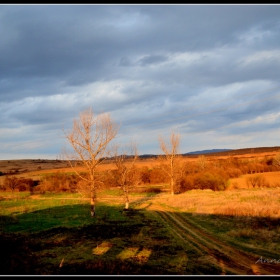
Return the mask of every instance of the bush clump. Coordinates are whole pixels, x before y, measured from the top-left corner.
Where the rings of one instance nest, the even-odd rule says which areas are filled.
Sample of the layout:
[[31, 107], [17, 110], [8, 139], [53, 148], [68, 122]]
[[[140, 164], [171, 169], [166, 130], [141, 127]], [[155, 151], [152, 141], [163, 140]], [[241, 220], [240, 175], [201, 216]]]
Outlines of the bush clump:
[[198, 173], [192, 176], [186, 176], [184, 177], [180, 180], [178, 188], [179, 188], [179, 193], [185, 192], [189, 190], [196, 189], [210, 189], [214, 191], [221, 191], [226, 189], [228, 178], [227, 176], [222, 176], [221, 174], [208, 172], [203, 172], [205, 173]]

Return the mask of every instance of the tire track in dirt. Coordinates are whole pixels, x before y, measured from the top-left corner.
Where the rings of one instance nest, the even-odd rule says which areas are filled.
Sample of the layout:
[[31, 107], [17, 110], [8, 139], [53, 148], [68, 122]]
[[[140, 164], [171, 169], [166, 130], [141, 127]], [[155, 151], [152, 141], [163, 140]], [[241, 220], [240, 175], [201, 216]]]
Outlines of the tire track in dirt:
[[260, 256], [251, 253], [251, 254], [243, 252], [237, 249], [224, 241], [222, 241], [214, 236], [210, 234], [205, 230], [191, 221], [192, 220], [181, 213], [172, 213], [176, 218], [197, 234], [197, 236], [201, 236], [204, 240], [208, 240], [211, 243], [217, 245], [215, 246], [221, 248], [219, 249], [217, 248], [219, 252], [229, 257], [233, 260], [237, 260], [237, 262], [245, 267], [249, 268], [249, 273], [251, 270], [251, 274], [255, 272], [262, 272], [262, 274], [273, 275], [280, 275], [280, 268], [272, 264], [263, 263], [262, 266], [256, 264], [256, 260], [258, 260]]
[[205, 243], [205, 241], [198, 237], [193, 235], [190, 231], [186, 230], [184, 225], [170, 217], [170, 216], [167, 212], [159, 211], [155, 212], [160, 216], [164, 223], [169, 225], [171, 227], [173, 234], [179, 237], [181, 242], [187, 246], [189, 246], [193, 248], [203, 256], [207, 257], [207, 262], [211, 263], [217, 267], [221, 268], [221, 275], [226, 274], [226, 270], [232, 274], [237, 274], [235, 275], [243, 274], [244, 268], [238, 264], [233, 268], [231, 263], [229, 261], [225, 262], [225, 257], [223, 260], [217, 253], [218, 251], [213, 249], [209, 243]]
[[223, 242], [199, 227], [195, 225], [186, 217], [181, 214], [159, 210], [154, 211], [160, 216], [163, 221], [171, 227], [173, 232], [187, 245], [190, 245], [201, 253], [210, 256], [209, 261], [215, 265], [220, 267], [223, 275], [227, 271], [228, 271], [234, 274], [241, 275], [279, 275], [279, 269], [272, 267], [268, 264], [262, 263], [261, 266], [256, 264], [256, 260], [260, 258], [240, 251], [224, 242]]

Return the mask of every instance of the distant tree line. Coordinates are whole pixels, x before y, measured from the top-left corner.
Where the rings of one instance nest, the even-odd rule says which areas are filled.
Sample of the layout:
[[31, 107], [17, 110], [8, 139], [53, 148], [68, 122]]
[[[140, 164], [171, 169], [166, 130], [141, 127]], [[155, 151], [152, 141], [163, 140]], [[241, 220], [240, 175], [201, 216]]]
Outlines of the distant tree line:
[[[90, 201], [90, 216], [95, 217], [96, 190], [100, 188], [120, 188], [125, 198], [125, 210], [129, 208], [129, 194], [132, 189], [144, 185], [148, 186], [161, 185], [168, 186], [171, 195], [194, 189], [211, 189], [215, 191], [226, 190], [229, 179], [238, 177], [243, 174], [250, 174], [280, 170], [280, 156], [278, 155], [274, 158], [266, 158], [260, 161], [239, 159], [232, 157], [220, 160], [201, 156], [194, 162], [185, 162], [180, 152], [181, 135], [172, 131], [169, 141], [164, 140], [162, 136], [158, 138], [160, 150], [164, 153], [157, 158], [157, 164], [153, 168], [145, 167], [137, 167], [135, 163], [138, 158], [137, 144], [132, 144], [128, 151], [119, 145], [112, 145], [120, 126], [113, 122], [109, 114], [105, 113], [97, 115], [90, 108], [80, 113], [78, 118], [74, 119], [72, 128], [68, 131], [63, 130], [71, 150], [64, 150], [64, 157], [74, 172], [70, 174], [58, 172], [44, 176], [38, 184], [30, 179], [21, 179], [14, 176], [6, 176], [1, 189], [6, 188], [12, 190], [28, 190], [32, 192], [81, 192]], [[114, 168], [100, 173], [97, 167], [104, 163], [108, 157], [113, 159]], [[77, 163], [81, 163], [84, 168], [82, 172]], [[254, 186], [261, 185], [252, 181]]]
[[[175, 194], [182, 193], [194, 189], [211, 189], [215, 191], [220, 191], [225, 190], [230, 178], [236, 178], [246, 174], [257, 174], [247, 179], [247, 185], [253, 187], [268, 187], [269, 185], [259, 173], [267, 172], [280, 171], [280, 165], [278, 160], [279, 154], [274, 157], [267, 157], [260, 160], [250, 159], [240, 159], [232, 157], [225, 159], [214, 159], [201, 156], [195, 161], [189, 162], [185, 162], [182, 158], [178, 168], [176, 170], [174, 177], [174, 190]], [[123, 188], [125, 184], [130, 185], [135, 190], [141, 186], [168, 186], [171, 177], [165, 171], [169, 166], [160, 158], [153, 168], [147, 166], [137, 167], [134, 161], [132, 166], [131, 164], [125, 180], [120, 178], [124, 175], [125, 166], [119, 166], [119, 169], [115, 168], [101, 172], [95, 172], [96, 187], [99, 189], [106, 189]], [[58, 172], [51, 174], [46, 174], [39, 180], [26, 179], [13, 176], [6, 175], [1, 185], [1, 190], [14, 191], [26, 191], [42, 193], [49, 192], [66, 192], [73, 193], [78, 192], [83, 188], [84, 182], [76, 173], [64, 173]], [[124, 158], [119, 158], [118, 164], [120, 165], [119, 161]], [[87, 176], [86, 171], [83, 176]]]
[[35, 189], [35, 187], [39, 185], [40, 181], [27, 178], [19, 178], [15, 176], [7, 175], [6, 175], [4, 179], [0, 185], [0, 189], [3, 191], [13, 191], [11, 192], [18, 191], [22, 192], [24, 191], [28, 191], [32, 194], [34, 193]]

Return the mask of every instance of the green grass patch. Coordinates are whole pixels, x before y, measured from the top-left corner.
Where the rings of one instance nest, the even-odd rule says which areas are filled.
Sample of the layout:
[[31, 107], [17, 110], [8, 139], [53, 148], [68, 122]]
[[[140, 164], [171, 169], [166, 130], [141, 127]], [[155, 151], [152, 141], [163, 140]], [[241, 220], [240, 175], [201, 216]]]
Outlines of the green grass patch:
[[119, 196], [123, 194], [123, 191], [121, 189], [117, 189], [117, 188], [115, 189], [107, 189], [99, 192], [100, 195], [108, 195], [115, 196]]
[[57, 193], [45, 192], [45, 193], [40, 195], [41, 198], [52, 198], [56, 199], [63, 198], [81, 198], [83, 197], [82, 194], [78, 193], [67, 193], [65, 192], [61, 193]]
[[188, 261], [200, 257], [197, 253], [182, 247], [174, 238], [168, 229], [148, 211], [144, 210], [131, 209], [123, 212], [123, 205], [115, 205], [99, 202], [96, 206], [96, 218], [90, 217], [90, 210], [89, 203], [82, 203], [77, 199], [63, 199], [59, 196], [45, 197], [45, 199], [33, 199], [7, 200], [1, 202], [0, 227], [2, 231], [0, 235], [0, 245], [2, 249], [0, 255], [0, 270], [2, 274], [9, 275], [179, 275], [183, 274], [191, 275], [200, 270], [199, 274], [218, 273], [219, 269], [213, 270], [212, 265], [207, 265], [201, 270], [198, 263]]
[[236, 217], [221, 215], [192, 214], [184, 213], [189, 222], [192, 222], [195, 226], [199, 226], [204, 230], [212, 235], [238, 249], [252, 253], [260, 256], [264, 255], [268, 258], [276, 258], [280, 259], [280, 248], [279, 243], [280, 239], [280, 228], [276, 219], [263, 218], [257, 217]]
[[[240, 250], [269, 258], [275, 258], [280, 259], [280, 229], [277, 220], [255, 217], [242, 217], [184, 212], [173, 200], [178, 196], [159, 195], [153, 192], [134, 193], [140, 197], [131, 203], [131, 208], [127, 211], [122, 210], [125, 205], [116, 203], [115, 196], [119, 198], [119, 190], [107, 190], [98, 194], [96, 209], [96, 218], [91, 218], [90, 213], [90, 205], [78, 194], [54, 194], [36, 195], [36, 199], [28, 196], [17, 199], [3, 199], [0, 203], [0, 268], [1, 274], [10, 275], [217, 275], [221, 274], [221, 268], [208, 261], [210, 257], [201, 252], [174, 234], [174, 228], [171, 223], [167, 226], [157, 213], [149, 210], [149, 205], [161, 206], [167, 211], [171, 210], [178, 213], [192, 225], [199, 228], [220, 241]], [[220, 193], [201, 191], [190, 192], [194, 196], [208, 196], [210, 200], [217, 196], [223, 198]], [[183, 195], [188, 198], [187, 203], [193, 206], [192, 199], [187, 193]], [[101, 198], [106, 198], [104, 203]], [[184, 202], [181, 207], [186, 207]]]
[[30, 196], [30, 192], [21, 192], [15, 191], [14, 193], [12, 192], [7, 191], [3, 192], [4, 191], [0, 192], [0, 201], [4, 199], [5, 198], [14, 199], [18, 199], [25, 198]]

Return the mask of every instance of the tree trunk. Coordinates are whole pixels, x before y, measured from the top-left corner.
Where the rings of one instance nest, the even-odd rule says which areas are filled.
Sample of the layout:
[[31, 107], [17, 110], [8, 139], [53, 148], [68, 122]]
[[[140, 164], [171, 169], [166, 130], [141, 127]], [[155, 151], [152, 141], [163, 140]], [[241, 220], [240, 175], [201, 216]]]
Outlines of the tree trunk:
[[92, 197], [91, 200], [91, 208], [90, 206], [91, 210], [91, 217], [94, 217], [95, 215], [95, 204], [94, 197]]
[[124, 187], [125, 199], [125, 209], [128, 210], [129, 206], [129, 202], [128, 191], [127, 187]]
[[130, 202], [126, 201], [125, 208], [127, 211], [129, 208], [129, 203]]
[[174, 180], [175, 179], [171, 178], [171, 184], [170, 182], [171, 188], [171, 195], [174, 195]]
[[91, 196], [90, 201], [91, 207], [90, 205], [91, 213], [91, 217], [95, 217], [95, 195], [94, 182], [92, 182], [91, 191]]

